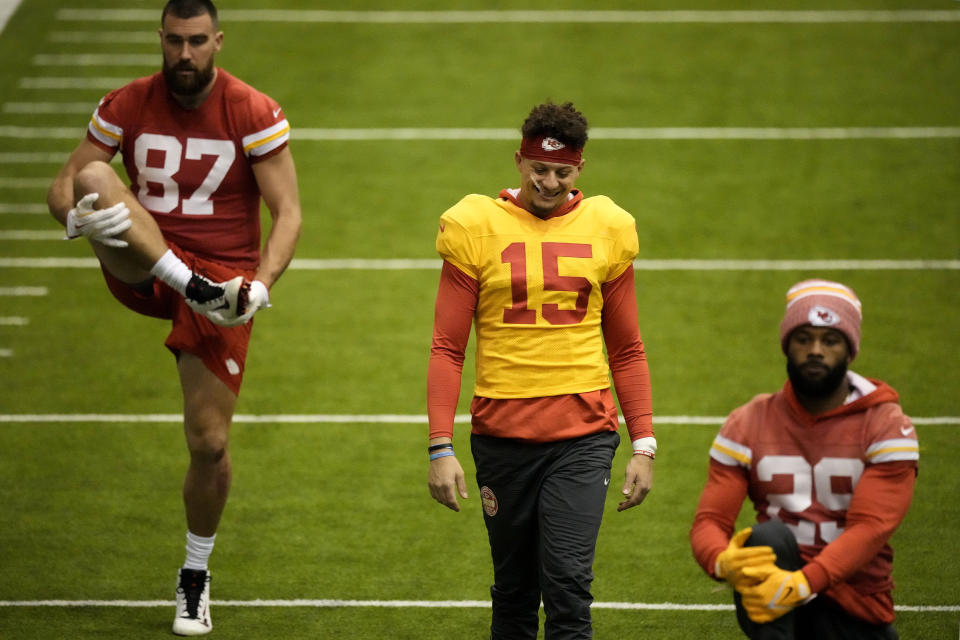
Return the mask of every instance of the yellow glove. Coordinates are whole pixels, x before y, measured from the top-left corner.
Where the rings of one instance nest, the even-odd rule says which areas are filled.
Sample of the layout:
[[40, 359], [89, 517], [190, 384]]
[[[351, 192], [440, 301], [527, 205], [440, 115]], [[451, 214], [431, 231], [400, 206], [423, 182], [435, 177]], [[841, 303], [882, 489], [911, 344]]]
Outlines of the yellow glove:
[[745, 528], [733, 536], [726, 549], [719, 554], [715, 562], [714, 574], [717, 578], [724, 579], [736, 588], [742, 585], [753, 584], [757, 581], [748, 581], [743, 574], [743, 570], [749, 567], [755, 567], [774, 563], [777, 557], [770, 546], [756, 546], [744, 547], [743, 545], [752, 533], [752, 528]]
[[742, 603], [751, 620], [760, 624], [768, 623], [787, 613], [794, 608], [811, 600], [817, 594], [811, 594], [810, 586], [802, 571], [786, 571], [772, 564], [761, 567], [748, 567], [742, 572], [746, 578], [759, 581], [755, 584], [737, 588], [742, 596]]

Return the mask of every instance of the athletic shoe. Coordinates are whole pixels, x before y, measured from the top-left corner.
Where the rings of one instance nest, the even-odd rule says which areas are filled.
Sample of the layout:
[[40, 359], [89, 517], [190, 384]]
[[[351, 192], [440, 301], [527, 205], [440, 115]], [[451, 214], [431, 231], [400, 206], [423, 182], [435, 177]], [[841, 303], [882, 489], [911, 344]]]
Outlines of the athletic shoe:
[[211, 310], [230, 308], [229, 302], [225, 298], [225, 283], [214, 283], [205, 277], [194, 273], [186, 286], [184, 296], [187, 303], [195, 312], [202, 314]]
[[192, 636], [208, 634], [212, 629], [209, 602], [209, 588], [211, 577], [208, 571], [180, 568], [176, 593], [176, 615], [173, 625], [173, 634], [181, 636]]
[[204, 316], [212, 322], [219, 325], [231, 327], [245, 322], [249, 317], [242, 317], [247, 307], [251, 284], [241, 275], [236, 276], [230, 280], [220, 283], [213, 283], [203, 276], [193, 274], [185, 290], [185, 300], [193, 311]]

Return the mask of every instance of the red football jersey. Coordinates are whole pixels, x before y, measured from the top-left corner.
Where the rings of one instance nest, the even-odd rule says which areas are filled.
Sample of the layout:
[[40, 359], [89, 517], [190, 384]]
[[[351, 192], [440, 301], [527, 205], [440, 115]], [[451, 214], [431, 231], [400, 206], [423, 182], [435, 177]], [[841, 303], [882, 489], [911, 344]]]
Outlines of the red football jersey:
[[171, 96], [162, 73], [139, 79], [104, 96], [91, 119], [86, 138], [111, 154], [120, 150], [133, 192], [155, 219], [167, 240], [196, 255], [246, 268], [257, 267], [260, 249], [259, 191], [251, 165], [278, 152], [288, 144], [290, 128], [278, 103], [219, 68], [214, 86], [206, 100], [195, 110], [184, 109]]
[[760, 522], [777, 517], [793, 531], [806, 564], [804, 570], [812, 589], [838, 602], [854, 616], [879, 624], [894, 619], [891, 599], [893, 550], [887, 542], [906, 513], [912, 494], [919, 450], [915, 429], [900, 407], [896, 392], [885, 383], [848, 372], [848, 379], [858, 397], [829, 412], [812, 417], [798, 402], [788, 381], [779, 393], [762, 395], [732, 412], [712, 444], [710, 472], [690, 534], [695, 558], [712, 575], [714, 560], [727, 544], [743, 499], [749, 495]]

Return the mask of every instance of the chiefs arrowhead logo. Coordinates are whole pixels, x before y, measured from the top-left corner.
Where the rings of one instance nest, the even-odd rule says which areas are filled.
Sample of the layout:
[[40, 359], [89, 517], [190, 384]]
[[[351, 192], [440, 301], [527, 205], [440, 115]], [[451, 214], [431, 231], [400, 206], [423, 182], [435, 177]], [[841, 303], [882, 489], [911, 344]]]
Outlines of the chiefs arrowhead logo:
[[564, 148], [565, 146], [563, 143], [556, 139], [551, 137], [547, 137], [542, 140], [541, 146], [544, 151], [558, 151]]
[[835, 312], [823, 306], [817, 305], [810, 309], [808, 316], [808, 320], [811, 325], [816, 326], [827, 327], [835, 325], [839, 322], [839, 318]]

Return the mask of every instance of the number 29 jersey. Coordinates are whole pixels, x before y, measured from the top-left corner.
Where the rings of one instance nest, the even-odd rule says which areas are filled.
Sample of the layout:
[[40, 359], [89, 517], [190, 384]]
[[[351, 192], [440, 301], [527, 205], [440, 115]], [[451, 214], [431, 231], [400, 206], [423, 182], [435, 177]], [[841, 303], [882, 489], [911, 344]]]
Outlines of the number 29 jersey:
[[610, 387], [608, 366], [604, 356], [601, 325], [603, 302], [601, 285], [617, 278], [629, 267], [639, 250], [634, 218], [604, 195], [583, 199], [571, 212], [541, 220], [517, 205], [509, 197], [493, 198], [476, 194], [467, 196], [441, 216], [436, 245], [439, 255], [479, 283], [479, 296], [474, 320], [476, 336], [476, 396], [491, 398], [532, 398], [593, 391]]
[[209, 97], [197, 109], [187, 110], [172, 98], [162, 73], [139, 79], [104, 96], [91, 118], [86, 138], [109, 153], [121, 152], [133, 193], [156, 220], [166, 240], [196, 255], [246, 268], [255, 268], [259, 261], [260, 233], [260, 194], [251, 165], [277, 153], [288, 144], [290, 127], [276, 102], [220, 68]]

